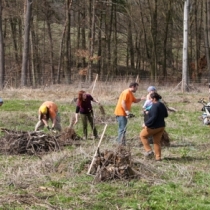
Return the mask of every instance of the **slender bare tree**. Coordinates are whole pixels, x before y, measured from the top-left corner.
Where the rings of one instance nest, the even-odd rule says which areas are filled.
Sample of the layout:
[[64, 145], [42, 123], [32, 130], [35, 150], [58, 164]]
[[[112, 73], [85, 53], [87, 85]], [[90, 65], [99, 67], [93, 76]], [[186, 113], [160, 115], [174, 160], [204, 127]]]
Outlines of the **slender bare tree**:
[[4, 43], [3, 38], [2, 23], [2, 0], [0, 0], [0, 90], [2, 90], [4, 85], [4, 75], [5, 71], [4, 60]]
[[27, 85], [27, 74], [28, 69], [29, 51], [30, 42], [29, 44], [30, 27], [30, 24], [32, 8], [32, 4], [33, 0], [27, 0], [27, 6], [25, 15], [24, 32], [24, 43], [23, 56], [22, 63], [21, 80], [21, 85], [22, 87]]

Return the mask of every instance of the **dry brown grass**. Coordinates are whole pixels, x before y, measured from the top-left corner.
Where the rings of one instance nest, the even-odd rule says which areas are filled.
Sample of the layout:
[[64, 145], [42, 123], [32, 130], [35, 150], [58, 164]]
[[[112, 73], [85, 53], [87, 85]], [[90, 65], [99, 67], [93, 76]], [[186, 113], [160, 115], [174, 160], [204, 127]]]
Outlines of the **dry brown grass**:
[[[93, 83], [89, 84], [90, 83], [78, 83], [70, 85], [53, 85], [35, 89], [29, 88], [24, 88], [20, 89], [10, 88], [5, 89], [0, 93], [2, 98], [6, 100], [14, 99], [27, 100], [40, 100], [45, 101], [43, 100], [62, 101], [69, 101], [73, 100], [73, 98], [77, 97], [77, 93], [81, 90], [85, 90], [86, 92], [91, 93], [93, 87]], [[158, 86], [158, 84], [151, 84], [156, 86], [159, 92], [164, 98], [165, 102], [176, 101], [183, 102], [188, 103], [186, 102], [191, 102], [200, 97], [206, 98], [208, 100], [209, 96], [208, 87], [197, 84], [198, 85], [192, 86], [194, 87], [189, 93], [187, 92], [183, 94], [180, 88], [176, 88], [176, 84], [162, 86]], [[106, 103], [115, 103], [119, 96], [120, 92], [128, 87], [130, 82], [120, 81], [122, 82], [106, 82], [108, 83], [98, 81], [95, 87], [92, 95], [97, 99]], [[146, 82], [142, 82], [140, 81], [138, 90], [135, 95], [139, 97], [147, 94], [146, 90], [150, 83]]]
[[[45, 155], [41, 157], [15, 156], [3, 156], [0, 162], [0, 187], [0, 209], [3, 204], [13, 203], [17, 206], [26, 209], [32, 204], [38, 208], [41, 207], [47, 209], [57, 209], [56, 201], [61, 194], [67, 197], [71, 194], [78, 197], [70, 188], [85, 188], [86, 190], [80, 198], [84, 198], [84, 202], [93, 198], [88, 196], [93, 192], [97, 193], [101, 189], [94, 186], [91, 181], [81, 181], [82, 177], [87, 171], [89, 162], [97, 147], [98, 141], [89, 140], [88, 142], [83, 142], [79, 147], [75, 146], [69, 149]], [[177, 147], [183, 143], [189, 143], [193, 141], [197, 143], [197, 134], [192, 134], [190, 139], [182, 133], [182, 128], [176, 121], [170, 120], [170, 115], [168, 120], [170, 127], [177, 130], [177, 134], [172, 137], [175, 139], [172, 143], [174, 147], [163, 149], [163, 155], [167, 160], [154, 165], [154, 162], [143, 160], [143, 155], [144, 149], [139, 147], [138, 134], [140, 127], [141, 117], [132, 121], [132, 126], [139, 124], [139, 127], [130, 127], [127, 134], [134, 137], [130, 141], [132, 148], [132, 157], [137, 164], [137, 168], [143, 165], [148, 169], [159, 177], [149, 177], [149, 182], [157, 185], [167, 183], [167, 177], [171, 176], [170, 182], [180, 183], [183, 178], [183, 186], [191, 186], [196, 171], [204, 171], [208, 165], [207, 162], [200, 164], [201, 159], [193, 156], [195, 152], [198, 156], [208, 155], [207, 144], [201, 144], [197, 147], [192, 144], [188, 147]], [[85, 85], [80, 83], [71, 85], [56, 85], [35, 89], [26, 88], [20, 89], [15, 89], [11, 88], [1, 91], [0, 96], [6, 101], [17, 99], [22, 100], [37, 100], [41, 101], [50, 100], [60, 103], [71, 103], [73, 98], [77, 96], [77, 92], [82, 89], [90, 93], [92, 89], [92, 84]], [[208, 100], [209, 95], [207, 87], [198, 86], [190, 92], [182, 93], [180, 89], [176, 89], [176, 84], [169, 86], [161, 86], [155, 85], [160, 93], [168, 104], [179, 111], [190, 112], [200, 112], [201, 108], [201, 104], [197, 103], [200, 97]], [[98, 81], [92, 95], [104, 105], [115, 105], [121, 91], [127, 88], [130, 82], [123, 82], [103, 83]], [[117, 135], [117, 130], [116, 133], [105, 134], [105, 137], [101, 146], [101, 151], [113, 149], [114, 147], [112, 137]], [[146, 89], [150, 84], [144, 82], [140, 82], [139, 88], [135, 95], [139, 97], [146, 95]], [[98, 123], [103, 120], [111, 124], [114, 120], [113, 110], [108, 113], [110, 117], [96, 121]], [[9, 112], [1, 113], [4, 117], [6, 122], [12, 119]], [[187, 115], [183, 115], [182, 123], [186, 121], [190, 126], [193, 122], [189, 122]], [[54, 206], [49, 203], [50, 198], [54, 198]], [[123, 183], [123, 192], [128, 190]], [[19, 196], [19, 192], [25, 192], [24, 196]], [[34, 122], [36, 114], [30, 118]], [[140, 111], [142, 103], [137, 105]], [[61, 181], [65, 179], [65, 184]], [[57, 185], [52, 185], [52, 183], [57, 183]], [[82, 209], [82, 205], [77, 208]], [[201, 150], [197, 151], [198, 147]]]

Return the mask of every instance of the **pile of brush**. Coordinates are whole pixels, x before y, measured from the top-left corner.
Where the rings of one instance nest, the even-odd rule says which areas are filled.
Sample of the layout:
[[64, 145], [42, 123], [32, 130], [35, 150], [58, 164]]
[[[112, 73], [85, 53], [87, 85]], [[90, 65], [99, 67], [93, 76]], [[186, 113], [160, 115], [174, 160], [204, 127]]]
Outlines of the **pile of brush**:
[[5, 129], [1, 129], [5, 134], [0, 140], [1, 147], [0, 148], [0, 153], [3, 154], [15, 155], [20, 154], [25, 154], [32, 155], [39, 154], [37, 155], [43, 154], [49, 152], [56, 151], [60, 149], [59, 143], [58, 142], [56, 136], [52, 136], [48, 134], [46, 134], [42, 132], [34, 132], [16, 131]]
[[132, 168], [131, 163], [131, 153], [129, 149], [123, 146], [118, 146], [115, 151], [106, 150], [104, 153], [100, 153], [98, 148], [97, 156], [96, 156], [91, 170], [90, 173], [91, 174], [95, 175], [95, 181], [99, 182], [100, 181], [104, 181], [114, 179], [124, 179], [133, 178], [139, 176], [139, 174]]
[[50, 152], [57, 151], [61, 150], [64, 146], [71, 145], [80, 145], [79, 141], [75, 141], [80, 139], [82, 138], [78, 136], [73, 129], [68, 127], [69, 128], [64, 129], [60, 134], [56, 135], [54, 135], [50, 133], [45, 133], [40, 131], [36, 132], [35, 131], [31, 132], [21, 131], [15, 131], [3, 128], [0, 130], [6, 134], [0, 138], [0, 143], [1, 145], [0, 150], [0, 154], [15, 155], [21, 154], [36, 155], [42, 155]]
[[169, 147], [170, 145], [170, 138], [167, 132], [165, 130], [164, 132], [161, 139], [161, 146]]

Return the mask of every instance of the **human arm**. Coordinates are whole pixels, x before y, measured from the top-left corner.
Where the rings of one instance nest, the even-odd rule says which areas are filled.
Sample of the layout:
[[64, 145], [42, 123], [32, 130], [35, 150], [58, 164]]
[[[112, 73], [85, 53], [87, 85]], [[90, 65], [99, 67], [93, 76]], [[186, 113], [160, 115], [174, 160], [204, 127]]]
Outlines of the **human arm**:
[[41, 119], [41, 120], [44, 124], [47, 129], [50, 130], [50, 128], [48, 124], [46, 119]]
[[140, 98], [136, 98], [134, 102], [135, 103], [137, 103], [141, 101], [141, 100], [145, 100], [145, 97], [143, 96]]
[[91, 101], [92, 101], [99, 104], [100, 106], [100, 102], [92, 97], [92, 95], [89, 95]]
[[92, 101], [98, 104], [99, 106], [100, 104], [101, 103], [97, 100], [93, 99]]
[[80, 108], [79, 106], [76, 106], [75, 119], [74, 125], [75, 124], [77, 124], [78, 120], [78, 116]]
[[41, 120], [44, 124], [44, 126], [48, 128], [49, 131], [48, 121], [47, 123], [48, 120], [45, 114], [44, 116], [39, 110], [39, 112], [38, 115], [39, 113], [38, 118], [40, 122]]

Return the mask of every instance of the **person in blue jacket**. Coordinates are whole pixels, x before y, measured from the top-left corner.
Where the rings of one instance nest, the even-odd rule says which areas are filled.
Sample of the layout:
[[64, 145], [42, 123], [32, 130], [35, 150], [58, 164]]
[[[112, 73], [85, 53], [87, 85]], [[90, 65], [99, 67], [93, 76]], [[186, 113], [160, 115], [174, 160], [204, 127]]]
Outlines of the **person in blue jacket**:
[[[146, 97], [146, 99], [143, 106], [143, 107], [144, 123], [145, 123], [148, 118], [149, 114], [149, 110], [150, 110], [152, 106], [152, 102], [150, 96], [152, 93], [157, 92], [157, 90], [155, 86], [149, 86], [147, 89], [148, 93]], [[148, 141], [151, 144], [153, 144], [153, 139], [154, 138], [150, 137], [149, 136]], [[143, 125], [144, 128], [144, 124]]]
[[3, 104], [3, 100], [4, 99], [0, 98], [0, 106], [4, 105]]

